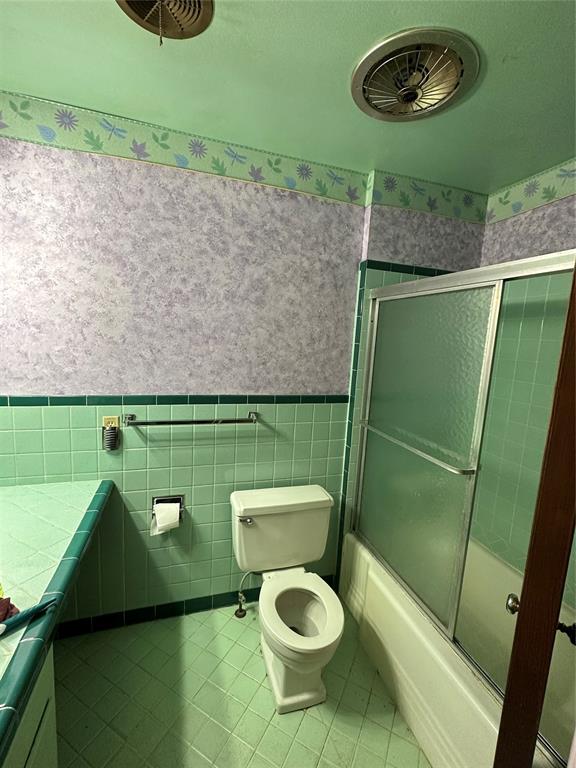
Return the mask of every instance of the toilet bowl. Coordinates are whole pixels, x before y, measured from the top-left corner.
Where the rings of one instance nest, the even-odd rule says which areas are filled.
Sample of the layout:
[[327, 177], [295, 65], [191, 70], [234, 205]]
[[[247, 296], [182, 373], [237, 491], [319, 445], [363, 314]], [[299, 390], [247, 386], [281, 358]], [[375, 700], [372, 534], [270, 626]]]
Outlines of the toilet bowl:
[[262, 650], [267, 672], [279, 714], [312, 706], [326, 700], [326, 691], [320, 674], [337, 649], [344, 628], [344, 613], [338, 597], [325, 581], [315, 573], [308, 573], [302, 568], [293, 568], [280, 571], [264, 573], [259, 605]]
[[325, 552], [334, 500], [322, 486], [310, 485], [234, 491], [231, 495], [233, 548], [240, 570], [262, 574], [263, 582], [259, 600], [262, 651], [269, 680], [279, 714], [312, 706], [325, 700], [326, 692], [321, 677], [322, 668], [330, 661], [339, 643], [344, 627], [343, 609], [336, 594], [317, 574], [305, 572], [304, 564], [318, 561]]

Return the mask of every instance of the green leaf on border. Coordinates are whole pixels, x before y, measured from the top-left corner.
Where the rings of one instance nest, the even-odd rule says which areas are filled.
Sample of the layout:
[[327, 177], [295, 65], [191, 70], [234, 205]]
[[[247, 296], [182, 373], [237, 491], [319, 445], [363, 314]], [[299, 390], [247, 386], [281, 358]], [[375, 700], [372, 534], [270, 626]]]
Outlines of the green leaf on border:
[[21, 117], [26, 120], [30, 120], [32, 119], [32, 115], [29, 114], [24, 112], [20, 112], [20, 117]]
[[155, 143], [163, 149], [170, 149], [169, 145], [165, 141], [168, 137], [168, 133], [164, 132], [159, 138], [156, 133], [152, 133], [152, 137]]
[[542, 189], [542, 196], [543, 200], [549, 202], [553, 200], [557, 197], [557, 192], [556, 187], [552, 186], [547, 186]]
[[226, 175], [227, 169], [222, 160], [217, 157], [213, 157], [211, 165], [212, 169], [221, 175]]
[[90, 130], [85, 130], [84, 135], [84, 141], [89, 147], [95, 151], [102, 151], [104, 147], [101, 137], [97, 134]]
[[323, 196], [327, 195], [328, 191], [327, 185], [322, 181], [318, 179], [317, 179], [315, 183], [315, 188], [318, 194]]
[[30, 101], [26, 100], [20, 103], [20, 110], [22, 111], [26, 111], [30, 106]]
[[504, 195], [498, 198], [498, 200], [501, 205], [508, 205], [510, 202], [510, 190], [508, 190]]
[[9, 101], [9, 105], [12, 110], [17, 113], [19, 113], [19, 109], [15, 102], [11, 101]]
[[273, 172], [277, 173], [281, 173], [281, 158], [277, 158], [273, 161], [269, 158], [268, 157], [267, 163]]
[[410, 206], [411, 200], [410, 196], [406, 193], [406, 192], [402, 191], [399, 193], [399, 197], [401, 204], [407, 207]]

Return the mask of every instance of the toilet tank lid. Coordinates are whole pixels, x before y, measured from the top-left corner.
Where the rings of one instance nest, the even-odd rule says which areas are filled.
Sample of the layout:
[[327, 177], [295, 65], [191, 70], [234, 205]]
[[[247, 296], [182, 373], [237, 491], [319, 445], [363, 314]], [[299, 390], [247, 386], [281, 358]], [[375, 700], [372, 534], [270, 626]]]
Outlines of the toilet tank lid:
[[233, 512], [238, 516], [253, 516], [293, 511], [301, 509], [320, 509], [333, 507], [333, 498], [325, 489], [318, 485], [306, 485], [239, 491], [233, 492], [230, 497]]

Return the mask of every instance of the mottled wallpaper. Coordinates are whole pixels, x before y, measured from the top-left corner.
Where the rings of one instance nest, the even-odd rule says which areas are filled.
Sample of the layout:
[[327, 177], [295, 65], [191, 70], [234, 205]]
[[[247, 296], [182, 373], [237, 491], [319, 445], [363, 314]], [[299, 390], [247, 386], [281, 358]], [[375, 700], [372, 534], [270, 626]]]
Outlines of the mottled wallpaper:
[[366, 258], [376, 260], [407, 264], [414, 266], [424, 266], [453, 271], [479, 266], [481, 255], [484, 224], [438, 216], [428, 213], [379, 205], [371, 206], [370, 229], [365, 250]]
[[364, 210], [360, 207], [163, 166], [58, 149], [5, 139], [0, 141], [0, 394], [291, 393], [347, 393], [353, 327], [357, 264], [361, 254]]

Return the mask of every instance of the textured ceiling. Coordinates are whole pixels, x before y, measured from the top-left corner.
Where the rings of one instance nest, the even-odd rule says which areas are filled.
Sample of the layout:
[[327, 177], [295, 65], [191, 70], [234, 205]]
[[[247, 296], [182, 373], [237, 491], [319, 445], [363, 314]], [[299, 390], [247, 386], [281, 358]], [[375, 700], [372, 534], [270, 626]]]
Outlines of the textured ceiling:
[[[564, 161], [575, 154], [575, 3], [549, 0], [459, 0], [414, 2], [407, 0], [216, 0], [213, 24], [200, 37], [185, 41], [166, 40], [161, 49], [156, 37], [136, 26], [112, 0], [2, 0], [0, 7], [0, 87], [285, 154], [364, 171], [374, 167], [487, 192]], [[349, 90], [351, 73], [358, 59], [379, 40], [401, 29], [427, 25], [453, 27], [471, 36], [481, 53], [481, 73], [475, 88], [463, 101], [442, 113], [411, 124], [382, 123], [363, 114], [353, 103]]]

